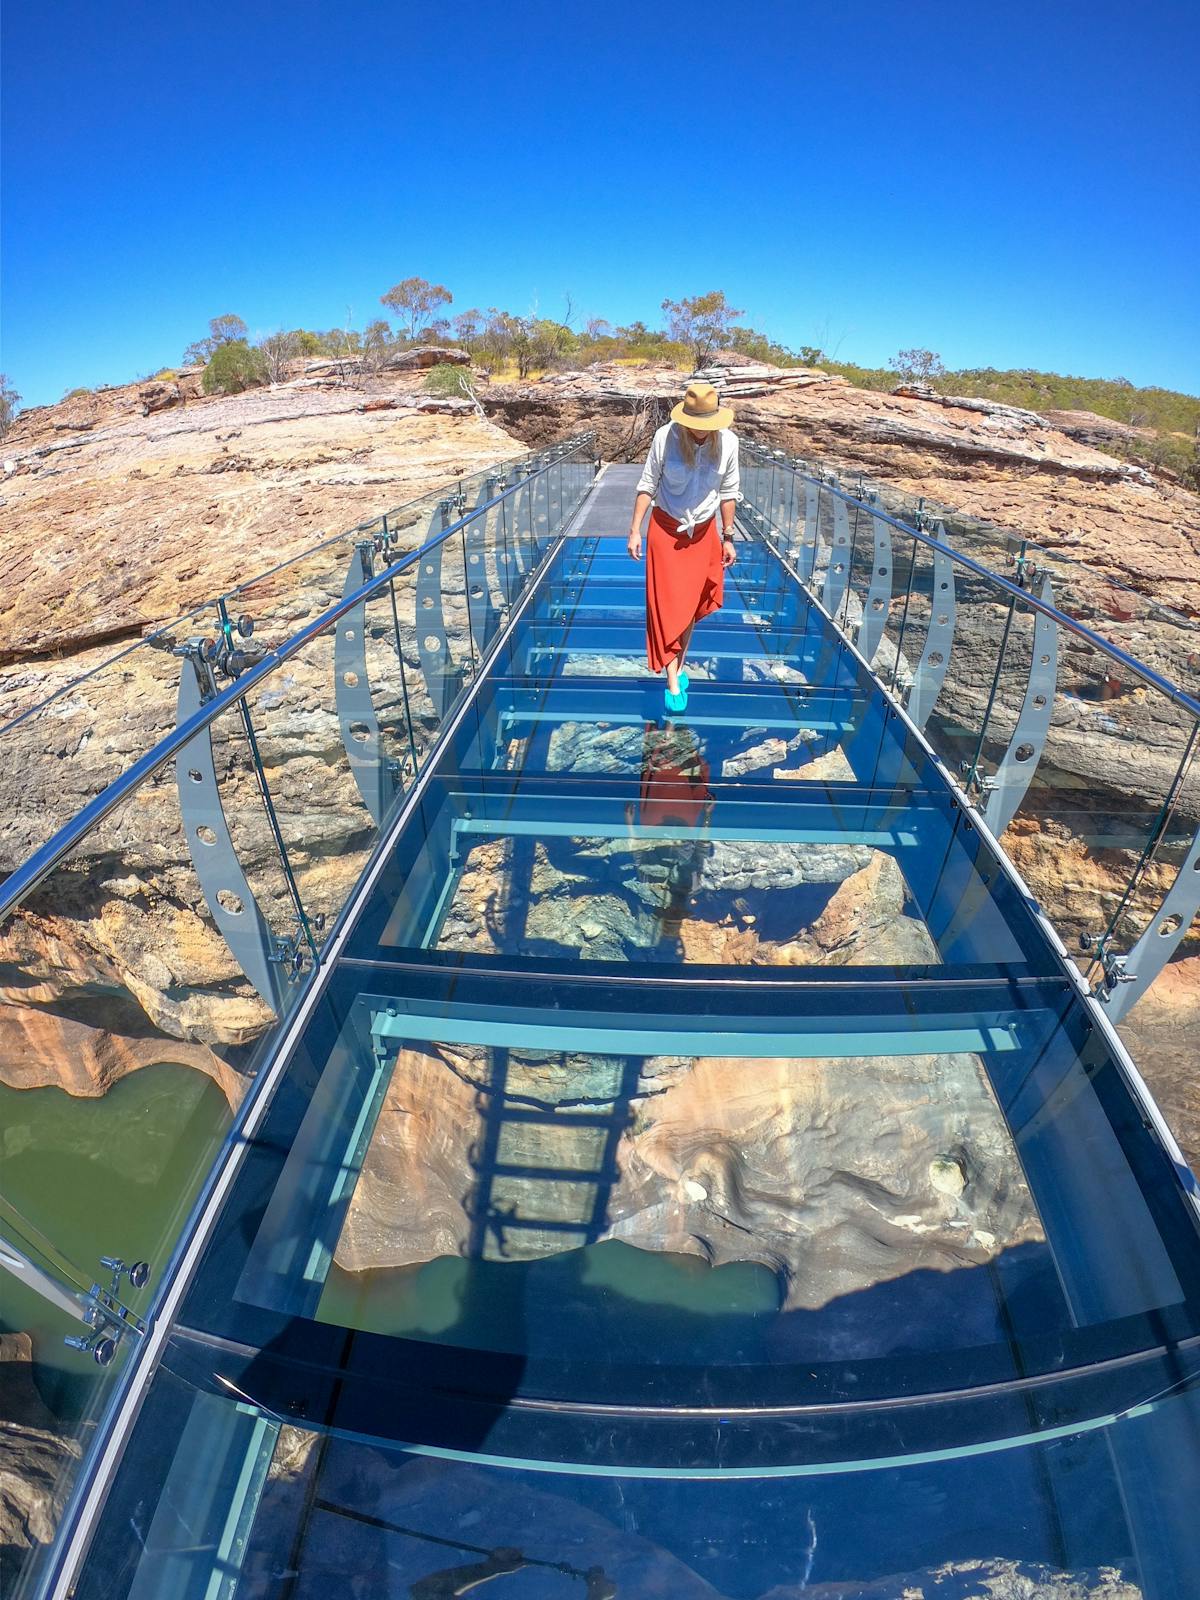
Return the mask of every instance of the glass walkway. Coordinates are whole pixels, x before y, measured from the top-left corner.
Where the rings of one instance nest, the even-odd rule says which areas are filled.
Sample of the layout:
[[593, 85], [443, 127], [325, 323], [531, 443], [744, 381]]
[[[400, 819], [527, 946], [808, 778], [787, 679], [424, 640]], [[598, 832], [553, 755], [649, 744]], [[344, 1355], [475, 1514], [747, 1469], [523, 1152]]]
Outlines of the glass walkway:
[[[463, 538], [460, 612], [411, 600], [431, 715], [395, 721], [409, 765], [389, 765], [373, 722], [352, 778], [374, 831], [341, 911], [322, 927], [315, 875], [276, 805], [303, 928], [320, 956], [289, 989], [273, 968], [275, 1026], [233, 1135], [222, 1147], [152, 1309], [120, 1345], [116, 1379], [56, 1543], [27, 1591], [92, 1599], [245, 1596], [742, 1597], [1054, 1596], [1193, 1600], [1200, 1592], [1200, 1218], [1195, 1185], [1116, 1035], [1046, 914], [996, 841], [1026, 796], [999, 737], [917, 714], [955, 682], [936, 673], [941, 546], [932, 536], [871, 634], [881, 544], [840, 552], [837, 504], [780, 511], [774, 461], [747, 448], [747, 498], [723, 609], [696, 629], [688, 711], [671, 719], [644, 661], [643, 576], [623, 550], [637, 468], [593, 468], [577, 450], [523, 556], [504, 507], [484, 520], [487, 582], [475, 590]], [[1017, 612], [1032, 667], [1052, 604]], [[990, 780], [974, 792], [951, 781], [950, 756], [965, 750]], [[1046, 738], [1021, 717], [1025, 681], [1000, 691], [1021, 742]], [[1001, 606], [974, 571], [957, 608]], [[454, 626], [472, 645], [469, 671], [454, 669]]]

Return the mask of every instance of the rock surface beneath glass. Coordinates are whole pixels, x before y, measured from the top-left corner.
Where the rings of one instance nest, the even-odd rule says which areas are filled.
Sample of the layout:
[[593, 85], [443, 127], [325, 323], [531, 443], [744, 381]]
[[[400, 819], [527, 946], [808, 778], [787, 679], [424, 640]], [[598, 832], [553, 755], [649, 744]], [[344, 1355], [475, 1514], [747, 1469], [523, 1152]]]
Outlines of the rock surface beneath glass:
[[528, 1260], [612, 1238], [645, 1250], [698, 1256], [712, 1263], [758, 1261], [776, 1273], [782, 1308], [810, 1307], [922, 1268], [953, 1270], [1042, 1237], [1040, 1223], [979, 1060], [972, 1054], [798, 1060], [652, 1057], [636, 1059], [442, 1047], [401, 1050], [336, 1250], [337, 1265], [352, 1271], [402, 1266], [447, 1255], [477, 1254], [492, 1260]]

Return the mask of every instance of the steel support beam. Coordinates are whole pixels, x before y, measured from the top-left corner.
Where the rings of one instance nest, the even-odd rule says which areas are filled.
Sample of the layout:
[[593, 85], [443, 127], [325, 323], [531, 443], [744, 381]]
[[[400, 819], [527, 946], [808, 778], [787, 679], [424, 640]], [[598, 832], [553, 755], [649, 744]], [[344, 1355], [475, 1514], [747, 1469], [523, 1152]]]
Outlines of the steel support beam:
[[[183, 746], [175, 761], [180, 812], [189, 851], [209, 911], [242, 972], [279, 1017], [284, 1014], [285, 979], [277, 954], [276, 942], [241, 866], [228, 827], [216, 777], [210, 727], [206, 727]], [[177, 723], [185, 723], [215, 691], [209, 665], [194, 652], [183, 660], [177, 703]]]
[[[942, 688], [953, 644], [956, 614], [954, 563], [948, 554], [935, 550], [933, 557], [933, 578], [930, 602], [930, 618], [923, 650], [915, 673], [906, 708], [911, 719], [919, 728], [923, 728]], [[939, 523], [936, 530], [938, 541], [946, 542], [944, 527]]]
[[[464, 683], [464, 672], [454, 661], [450, 648], [444, 609], [443, 578], [443, 555], [446, 545], [444, 541], [422, 555], [418, 568], [415, 623], [419, 655], [429, 697], [439, 720], [444, 716]], [[432, 514], [426, 542], [434, 539], [462, 515], [463, 508], [454, 496], [441, 501]]]
[[847, 502], [840, 495], [834, 497], [833, 506], [834, 526], [833, 541], [826, 571], [822, 602], [825, 609], [831, 616], [835, 616], [844, 599], [849, 580], [851, 545], [850, 521]]
[[1115, 958], [1113, 965], [1119, 981], [1102, 997], [1114, 1022], [1120, 1020], [1144, 994], [1164, 968], [1188, 932], [1200, 906], [1200, 830], [1198, 830], [1174, 882], [1148, 926], [1126, 956]]
[[893, 587], [891, 530], [887, 522], [873, 514], [872, 519], [874, 548], [871, 580], [864, 603], [862, 621], [857, 642], [859, 650], [868, 663], [872, 662], [886, 626]]
[[[1058, 631], [1056, 622], [1038, 611], [1034, 616], [1033, 644], [1029, 675], [1021, 709], [1012, 738], [995, 774], [987, 783], [988, 792], [980, 809], [997, 838], [1004, 831], [1020, 807], [1042, 756], [1051, 721], [1057, 679]], [[1050, 579], [1045, 579], [1040, 596], [1046, 604], [1054, 604]]]
[[[366, 808], [378, 827], [399, 791], [399, 764], [387, 758], [371, 693], [366, 651], [367, 605], [362, 600], [347, 613], [336, 629], [334, 651], [335, 702], [339, 728], [351, 771]], [[349, 563], [342, 598], [350, 597], [374, 576], [375, 543], [371, 540], [359, 541]]]

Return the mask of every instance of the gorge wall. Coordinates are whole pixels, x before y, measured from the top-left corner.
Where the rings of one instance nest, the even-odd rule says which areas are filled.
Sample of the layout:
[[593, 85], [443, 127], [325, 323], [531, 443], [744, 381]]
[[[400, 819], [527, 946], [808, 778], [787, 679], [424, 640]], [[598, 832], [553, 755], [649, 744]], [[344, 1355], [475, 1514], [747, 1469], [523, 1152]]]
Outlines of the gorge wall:
[[[287, 383], [229, 398], [198, 396], [196, 378], [111, 389], [22, 414], [0, 453], [0, 703], [9, 718], [183, 611], [386, 509], [486, 465], [593, 426], [607, 458], [636, 459], [688, 377], [673, 369], [608, 365], [519, 384], [480, 383], [480, 405], [430, 399], [416, 373], [389, 373], [350, 382], [311, 366]], [[860, 391], [823, 372], [744, 367], [721, 376], [748, 436], [1026, 533], [1130, 593], [1129, 616], [1110, 616], [1082, 578], [1078, 603], [1091, 605], [1094, 625], [1196, 687], [1185, 627], [1160, 646], [1143, 607], [1167, 600], [1184, 622], [1200, 618], [1200, 502], [1177, 484], [1102, 451], [1099, 419], [1050, 418], [982, 402]], [[0, 943], [0, 1070], [11, 1083], [61, 1082], [67, 1058], [72, 1092], [93, 1092], [165, 1049], [211, 1073], [235, 1100], [239, 1060], [265, 1023], [265, 1011], [201, 915], [168, 783], [136, 814], [112, 820], [73, 866], [80, 917], [37, 902]], [[7, 734], [9, 758], [0, 765], [0, 869], [11, 867], [33, 847], [48, 817], [64, 820], [173, 724], [177, 661], [142, 649]], [[271, 717], [263, 752], [283, 808], [316, 844], [303, 863], [310, 891], [333, 907], [361, 862], [366, 832], [329, 777], [341, 747], [322, 662], [299, 663]], [[1179, 1067], [1178, 1036], [1200, 1018], [1200, 937], [1193, 935], [1160, 991], [1138, 1010], [1129, 1036], [1192, 1155], [1200, 1151], [1200, 1111]], [[1037, 892], [1074, 926], [1094, 926], [1118, 893], [1117, 867], [1077, 853], [1041, 819], [1007, 841]], [[248, 600], [267, 644], [285, 636], [340, 594], [347, 543], [335, 558], [298, 564], [256, 586]], [[270, 843], [252, 822], [254, 785], [232, 734], [215, 742], [252, 877], [286, 932], [285, 887], [270, 877]], [[98, 1019], [94, 996], [125, 991]], [[1103, 784], [1085, 763], [1073, 782]]]

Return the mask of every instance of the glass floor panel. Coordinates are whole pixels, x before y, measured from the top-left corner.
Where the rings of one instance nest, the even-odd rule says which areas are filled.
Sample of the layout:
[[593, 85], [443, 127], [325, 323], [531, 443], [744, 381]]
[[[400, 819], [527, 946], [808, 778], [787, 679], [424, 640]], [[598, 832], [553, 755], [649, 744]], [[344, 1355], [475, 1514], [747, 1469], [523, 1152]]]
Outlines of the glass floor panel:
[[924, 789], [807, 782], [711, 782], [686, 732], [646, 732], [641, 779], [494, 774], [433, 781], [400, 837], [359, 920], [348, 951], [365, 959], [416, 951], [458, 952], [481, 957], [565, 959], [578, 955], [594, 961], [833, 967], [980, 967], [1016, 975], [1050, 971], [1051, 959], [1028, 908], [948, 795]]
[[1076, 1000], [1058, 985], [977, 984], [972, 994], [929, 987], [920, 1006], [902, 986], [880, 989], [870, 1027], [857, 1019], [856, 997], [827, 1002], [823, 1028], [785, 1038], [735, 1014], [755, 990], [699, 1005], [670, 985], [679, 1037], [663, 1028], [661, 1053], [614, 1048], [630, 1021], [618, 996], [596, 996], [582, 979], [563, 986], [559, 1010], [597, 1043], [552, 1042], [537, 981], [444, 978], [421, 994], [403, 970], [345, 963], [318, 1011], [253, 1149], [183, 1323], [244, 1345], [285, 1347], [319, 1364], [348, 1359], [328, 1333], [353, 1328], [403, 1350], [409, 1374], [467, 1348], [476, 1359], [457, 1373], [459, 1387], [513, 1381], [540, 1394], [633, 1405], [651, 1394], [687, 1405], [699, 1372], [712, 1403], [758, 1407], [1013, 1382], [1200, 1333], [1195, 1311], [1200, 1255], [1194, 1216], [1168, 1170], [1153, 1174], [1153, 1141], [1126, 1104], [1119, 1068], [1088, 1033]]
[[497, 770], [554, 773], [635, 774], [652, 782], [662, 767], [719, 780], [745, 776], [805, 780], [867, 781], [916, 782], [925, 763], [906, 754], [896, 729], [888, 728], [877, 700], [853, 688], [820, 690], [776, 683], [696, 686], [685, 721], [661, 717], [661, 689], [648, 682], [561, 678], [532, 684], [503, 679], [486, 679], [442, 764], [462, 772]]
[[902, 1596], [1023, 1597], [1033, 1600], [1190, 1600], [1200, 1582], [1200, 1554], [1192, 1536], [1200, 1407], [1194, 1392], [1169, 1393], [1130, 1415], [1063, 1437], [1024, 1440], [987, 1453], [881, 1461], [875, 1470], [712, 1477], [544, 1469], [333, 1436], [301, 1421], [274, 1416], [181, 1376], [193, 1354], [178, 1344], [156, 1380], [113, 1494], [113, 1512], [76, 1592], [76, 1600], [138, 1600], [218, 1592], [293, 1600], [348, 1594], [428, 1600], [481, 1591], [520, 1600], [636, 1600], [784, 1600], [822, 1594], [842, 1600], [901, 1600]]

